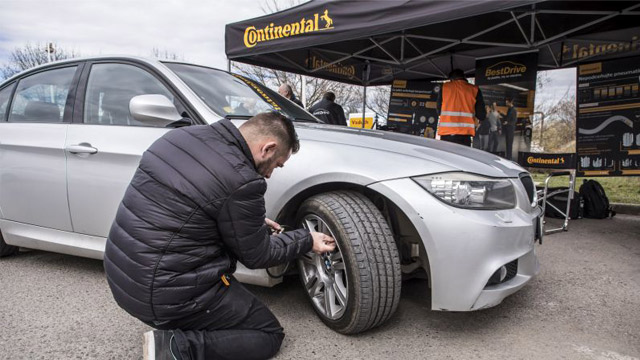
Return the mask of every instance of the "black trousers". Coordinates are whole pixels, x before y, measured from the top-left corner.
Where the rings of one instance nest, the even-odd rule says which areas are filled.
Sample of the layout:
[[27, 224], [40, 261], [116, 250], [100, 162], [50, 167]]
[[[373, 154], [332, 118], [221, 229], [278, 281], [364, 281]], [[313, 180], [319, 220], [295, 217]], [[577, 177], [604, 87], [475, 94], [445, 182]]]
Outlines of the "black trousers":
[[503, 129], [505, 136], [506, 149], [505, 158], [511, 160], [512, 158], [512, 152], [513, 142], [514, 138], [515, 126], [507, 125], [502, 127], [504, 128]]
[[444, 135], [440, 136], [440, 140], [456, 143], [461, 145], [470, 146], [471, 146], [471, 136], [467, 135]]
[[488, 151], [492, 153], [496, 153], [499, 141], [498, 136], [499, 135], [498, 131], [491, 131], [489, 135], [489, 144], [488, 146], [489, 150]]
[[162, 330], [173, 330], [180, 353], [183, 359], [196, 360], [221, 359], [267, 359], [273, 357], [279, 350], [284, 338], [283, 328], [270, 310], [240, 283], [232, 277], [230, 281], [230, 286], [223, 289], [224, 293], [219, 301], [203, 311], [178, 320], [174, 320], [161, 325], [149, 325]]

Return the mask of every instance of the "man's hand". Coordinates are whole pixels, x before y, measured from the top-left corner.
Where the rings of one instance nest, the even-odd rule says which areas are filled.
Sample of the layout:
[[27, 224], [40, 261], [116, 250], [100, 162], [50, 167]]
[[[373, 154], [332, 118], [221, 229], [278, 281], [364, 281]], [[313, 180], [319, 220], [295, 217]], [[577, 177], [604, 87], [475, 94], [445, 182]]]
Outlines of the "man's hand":
[[275, 231], [276, 232], [278, 232], [282, 230], [282, 229], [281, 225], [270, 219], [266, 218], [265, 219], [265, 224]]
[[310, 232], [313, 239], [312, 251], [317, 254], [320, 254], [333, 251], [336, 247], [335, 240], [331, 237], [322, 233], [316, 232]]

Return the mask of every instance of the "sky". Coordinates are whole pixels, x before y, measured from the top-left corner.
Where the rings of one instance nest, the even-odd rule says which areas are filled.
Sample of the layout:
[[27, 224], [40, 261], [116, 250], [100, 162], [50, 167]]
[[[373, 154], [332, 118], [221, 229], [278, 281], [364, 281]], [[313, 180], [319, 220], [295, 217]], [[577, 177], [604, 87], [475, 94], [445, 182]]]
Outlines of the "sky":
[[262, 8], [263, 0], [125, 0], [0, 0], [0, 63], [5, 63], [13, 49], [29, 42], [33, 44], [54, 42], [66, 50], [73, 50], [84, 56], [118, 54], [151, 56], [153, 48], [175, 54], [189, 62], [225, 69], [227, 65], [224, 50], [224, 29], [226, 24], [264, 15]]
[[[150, 57], [154, 48], [159, 49], [160, 53], [172, 53], [188, 62], [226, 69], [227, 63], [224, 51], [224, 30], [226, 24], [265, 15], [263, 8], [267, 0], [62, 0], [0, 0], [0, 65], [7, 61], [12, 50], [27, 43], [36, 44], [57, 43], [59, 47], [79, 53], [84, 56], [101, 55], [134, 55]], [[543, 93], [537, 94], [536, 102], [556, 98], [563, 95], [571, 86], [575, 87], [575, 69], [549, 71], [551, 82], [545, 88]], [[275, 0], [281, 9], [292, 6], [292, 0]]]

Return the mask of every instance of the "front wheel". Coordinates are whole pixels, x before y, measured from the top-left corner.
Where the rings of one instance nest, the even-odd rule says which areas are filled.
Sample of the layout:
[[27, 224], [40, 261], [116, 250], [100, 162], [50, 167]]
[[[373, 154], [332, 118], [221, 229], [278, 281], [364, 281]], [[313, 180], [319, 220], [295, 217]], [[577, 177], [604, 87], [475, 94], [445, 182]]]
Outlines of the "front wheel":
[[0, 235], [0, 257], [4, 257], [14, 255], [18, 253], [19, 249], [18, 247], [6, 244], [6, 243], [3, 238], [1, 232]]
[[359, 193], [351, 191], [337, 191], [317, 195], [305, 201], [298, 211], [297, 223], [311, 231], [321, 232], [331, 236], [336, 240], [337, 246], [335, 252], [318, 255], [311, 252], [306, 254], [298, 260], [298, 267], [301, 279], [316, 312], [324, 323], [335, 331], [345, 334], [355, 334], [380, 325], [386, 321], [395, 311], [399, 302], [401, 287], [401, 270], [398, 251], [389, 227], [381, 213], [368, 198]]

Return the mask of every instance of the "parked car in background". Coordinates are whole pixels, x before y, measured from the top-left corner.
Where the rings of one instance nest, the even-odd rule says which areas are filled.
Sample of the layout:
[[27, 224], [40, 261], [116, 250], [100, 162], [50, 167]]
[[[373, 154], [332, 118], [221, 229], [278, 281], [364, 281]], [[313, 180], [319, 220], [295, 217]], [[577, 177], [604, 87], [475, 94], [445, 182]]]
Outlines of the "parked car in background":
[[[358, 333], [381, 324], [393, 314], [398, 305], [403, 277], [423, 277], [429, 281], [432, 310], [471, 311], [494, 306], [529, 282], [539, 270], [534, 243], [539, 234], [540, 213], [531, 176], [517, 164], [485, 152], [445, 142], [394, 133], [326, 125], [275, 92], [250, 79], [206, 67], [176, 62], [161, 62], [131, 57], [97, 57], [56, 62], [24, 72], [0, 84], [0, 256], [15, 255], [17, 246], [101, 259], [109, 230], [119, 204], [143, 152], [159, 137], [174, 127], [210, 124], [227, 117], [237, 125], [259, 112], [277, 110], [294, 120], [302, 149], [268, 181], [267, 216], [289, 227], [304, 227], [336, 237], [338, 250], [321, 257], [310, 252], [295, 264], [315, 311], [328, 326], [342, 333]], [[241, 281], [271, 287], [282, 280], [277, 275], [285, 269], [251, 270], [240, 266], [236, 274]]]

